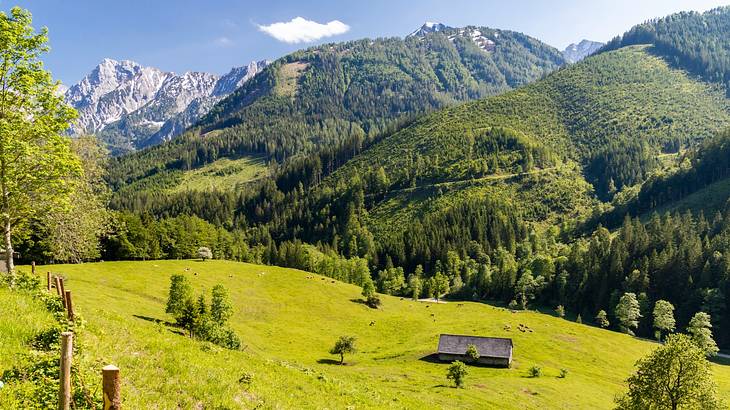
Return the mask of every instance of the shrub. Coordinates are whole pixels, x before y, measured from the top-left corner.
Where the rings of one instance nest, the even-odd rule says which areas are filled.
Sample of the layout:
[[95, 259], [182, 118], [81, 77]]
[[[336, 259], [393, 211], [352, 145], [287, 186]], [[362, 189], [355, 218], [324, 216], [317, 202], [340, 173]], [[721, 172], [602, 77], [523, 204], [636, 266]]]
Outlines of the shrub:
[[465, 355], [471, 362], [475, 362], [479, 359], [480, 355], [475, 345], [471, 344], [469, 344], [466, 351]]
[[558, 305], [555, 310], [555, 311], [558, 316], [558, 317], [563, 318], [565, 317], [565, 310], [563, 306], [564, 305]]
[[462, 362], [457, 360], [452, 363], [449, 367], [447, 373], [447, 379], [452, 380], [456, 388], [461, 388], [464, 386], [464, 382], [468, 372], [466, 365]]
[[540, 366], [534, 365], [529, 369], [529, 376], [534, 378], [541, 377], [542, 375], [542, 370]]
[[567, 377], [568, 371], [567, 369], [561, 367], [560, 372], [558, 377], [560, 378], [564, 378]]

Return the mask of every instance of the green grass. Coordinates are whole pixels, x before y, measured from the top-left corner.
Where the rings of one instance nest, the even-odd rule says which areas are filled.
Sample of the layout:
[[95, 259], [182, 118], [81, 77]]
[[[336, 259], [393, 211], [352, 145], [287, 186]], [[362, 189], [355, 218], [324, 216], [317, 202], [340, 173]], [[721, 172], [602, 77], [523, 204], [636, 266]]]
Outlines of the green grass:
[[41, 301], [35, 300], [24, 294], [11, 292], [1, 285], [0, 290], [0, 375], [14, 364], [18, 354], [27, 351], [27, 342], [31, 337], [55, 323], [51, 314], [47, 312]]
[[201, 167], [183, 173], [181, 180], [178, 185], [170, 189], [171, 192], [194, 191], [225, 190], [234, 189], [238, 186], [261, 178], [269, 174], [263, 156], [256, 156], [254, 157], [245, 157], [233, 160], [227, 158], [223, 158]]
[[[220, 261], [153, 261], [149, 262], [115, 262], [73, 265], [58, 265], [47, 268], [66, 277], [66, 288], [73, 291], [77, 310], [89, 321], [84, 336], [88, 347], [85, 353], [100, 364], [114, 363], [122, 368], [125, 408], [250, 408], [260, 405], [265, 408], [505, 408], [608, 408], [615, 394], [623, 391], [623, 381], [631, 372], [635, 361], [656, 345], [624, 335], [534, 312], [511, 313], [504, 309], [480, 303], [421, 303], [383, 295], [383, 309], [372, 310], [354, 301], [360, 298], [360, 288], [297, 270]], [[171, 320], [163, 311], [171, 273], [186, 273], [197, 291], [209, 290], [219, 282], [230, 288], [236, 311], [230, 323], [244, 341], [244, 351], [231, 351], [215, 348], [174, 333], [175, 329], [158, 324], [154, 320]], [[470, 367], [465, 390], [450, 388], [445, 377], [447, 364], [422, 360], [435, 351], [439, 332], [509, 337], [515, 339], [514, 366], [510, 369]], [[34, 310], [14, 308], [28, 302], [5, 292], [0, 297], [13, 312], [12, 316], [0, 306], [0, 330], [21, 325], [25, 336], [38, 327], [31, 324], [45, 316]], [[327, 353], [339, 335], [356, 335], [359, 352], [346, 359], [347, 366], [330, 364], [338, 358]], [[714, 365], [715, 376], [726, 399], [730, 397], [730, 368]], [[539, 364], [545, 373], [541, 378], [527, 378], [529, 367]], [[250, 387], [238, 381], [246, 372], [254, 376]], [[567, 379], [557, 377], [561, 368], [570, 370]], [[523, 333], [517, 330], [520, 323], [534, 330]], [[8, 355], [2, 354], [0, 363], [8, 363]]]

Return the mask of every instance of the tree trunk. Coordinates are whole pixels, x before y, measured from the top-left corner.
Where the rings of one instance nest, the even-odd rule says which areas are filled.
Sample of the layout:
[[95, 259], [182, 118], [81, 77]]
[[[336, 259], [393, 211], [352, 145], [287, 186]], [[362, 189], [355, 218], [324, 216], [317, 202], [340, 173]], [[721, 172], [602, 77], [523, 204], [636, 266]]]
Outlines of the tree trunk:
[[344, 355], [345, 354], [341, 353], [340, 352], [341, 358], [340, 364], [342, 365], [344, 362]]
[[7, 270], [11, 280], [10, 282], [11, 286], [14, 286], [15, 278], [15, 268], [13, 258], [13, 250], [11, 236], [11, 224], [9, 219], [5, 220], [4, 233], [4, 242], [6, 255], [5, 262]]

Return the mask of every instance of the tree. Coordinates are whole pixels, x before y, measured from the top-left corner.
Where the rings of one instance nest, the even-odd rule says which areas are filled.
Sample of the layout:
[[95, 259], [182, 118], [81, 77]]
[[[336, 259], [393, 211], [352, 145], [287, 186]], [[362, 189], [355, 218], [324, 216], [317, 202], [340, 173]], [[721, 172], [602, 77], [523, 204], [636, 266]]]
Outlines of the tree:
[[394, 295], [400, 292], [405, 285], [405, 280], [403, 268], [399, 267], [395, 268], [390, 268], [379, 271], [378, 280], [381, 292], [390, 295]]
[[723, 408], [716, 395], [716, 387], [712, 378], [710, 364], [705, 358], [704, 351], [695, 344], [688, 336], [680, 334], [672, 334], [667, 337], [666, 343], [656, 349], [646, 357], [639, 360], [636, 365], [638, 371], [627, 379], [628, 392], [617, 399], [617, 409], [716, 409]]
[[565, 310], [563, 306], [564, 305], [558, 305], [555, 310], [555, 311], [558, 316], [558, 317], [563, 318], [565, 317]]
[[225, 324], [232, 314], [233, 307], [227, 290], [223, 285], [219, 284], [214, 286], [211, 292], [212, 296], [211, 300], [210, 313], [212, 319], [221, 326]]
[[456, 388], [463, 388], [465, 379], [468, 374], [467, 366], [462, 362], [457, 360], [452, 363], [449, 367], [447, 371], [447, 379], [452, 381]]
[[523, 310], [527, 309], [528, 303], [536, 297], [536, 293], [544, 286], [544, 280], [543, 276], [533, 277], [532, 272], [527, 269], [518, 280], [516, 286], [517, 297], [521, 307]]
[[661, 341], [663, 333], [673, 332], [675, 328], [674, 307], [670, 302], [663, 300], [658, 300], [655, 304], [653, 312], [654, 320], [654, 327], [656, 330], [657, 336], [657, 340]]
[[379, 297], [377, 296], [375, 286], [371, 278], [368, 274], [363, 282], [362, 291], [361, 295], [365, 297], [365, 303], [370, 307], [376, 309], [380, 306], [381, 302]]
[[176, 274], [171, 276], [171, 281], [168, 298], [166, 306], [166, 313], [173, 315], [177, 319], [182, 313], [187, 300], [192, 300], [193, 291], [191, 285], [190, 285], [186, 276], [182, 274]]
[[61, 95], [57, 95], [57, 84], [52, 81], [50, 73], [43, 69], [41, 55], [48, 51], [46, 28], [36, 32], [32, 26], [31, 13], [15, 6], [8, 15], [0, 12], [0, 221], [2, 225], [6, 255], [6, 267], [11, 276], [11, 287], [14, 281], [13, 238], [33, 218], [68, 205], [68, 199], [75, 186], [70, 182], [82, 172], [79, 160], [71, 151], [69, 138], [63, 135], [75, 115], [74, 110], [65, 104]]
[[466, 349], [465, 356], [472, 362], [477, 362], [480, 356], [480, 355], [477, 348], [474, 344], [469, 344]]
[[330, 354], [339, 354], [341, 359], [339, 364], [344, 364], [344, 354], [352, 354], [356, 352], [356, 348], [355, 344], [356, 338], [353, 336], [341, 336], [337, 341], [334, 346], [330, 351]]
[[77, 263], [100, 258], [100, 238], [111, 230], [111, 213], [107, 208], [110, 196], [110, 190], [105, 180], [108, 156], [108, 151], [94, 136], [81, 136], [72, 140], [71, 147], [81, 162], [83, 174], [75, 177], [72, 182], [76, 188], [70, 196], [69, 205], [64, 208], [51, 209], [46, 214], [41, 216], [37, 230], [40, 234], [42, 246], [52, 261]]
[[623, 332], [633, 335], [632, 328], [638, 328], [638, 319], [641, 318], [639, 303], [634, 293], [625, 293], [620, 299], [615, 309], [615, 314], [620, 324], [620, 327]]
[[448, 277], [441, 273], [442, 272], [437, 272], [435, 276], [431, 277], [428, 282], [429, 293], [435, 298], [437, 303], [441, 296], [449, 292], [450, 287]]
[[213, 258], [213, 255], [211, 249], [207, 247], [202, 247], [198, 248], [197, 253], [198, 257], [204, 261], [209, 260]]
[[698, 312], [690, 320], [687, 330], [690, 335], [693, 342], [702, 349], [706, 356], [714, 356], [718, 353], [718, 348], [713, 338], [711, 319], [710, 315], [704, 312]]
[[595, 318], [595, 322], [601, 327], [603, 328], [607, 328], [610, 324], [609, 320], [608, 320], [606, 311], [604, 310], [600, 310], [597, 314]]
[[[423, 285], [419, 272], [420, 264], [418, 266], [415, 273], [409, 275], [408, 280], [408, 284], [413, 300], [418, 300], [422, 290]], [[420, 270], [422, 273], [422, 268]]]
[[190, 337], [192, 338], [201, 318], [200, 307], [195, 302], [192, 297], [187, 297], [181, 304], [180, 311], [176, 319], [178, 325], [188, 331]]

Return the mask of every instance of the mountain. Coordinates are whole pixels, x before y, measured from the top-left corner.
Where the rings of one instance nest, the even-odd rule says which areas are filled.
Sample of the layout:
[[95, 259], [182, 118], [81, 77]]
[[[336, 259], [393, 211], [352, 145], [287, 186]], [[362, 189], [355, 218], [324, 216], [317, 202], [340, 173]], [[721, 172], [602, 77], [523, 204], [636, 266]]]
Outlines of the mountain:
[[565, 50], [563, 51], [563, 55], [567, 61], [571, 63], [575, 63], [594, 53], [598, 50], [605, 45], [604, 43], [592, 41], [584, 39], [577, 44], [574, 43], [567, 46]]
[[452, 28], [441, 23], [435, 22], [425, 22], [421, 27], [407, 36], [408, 37], [421, 37], [431, 33], [442, 31], [448, 29]]
[[558, 50], [523, 34], [506, 30], [473, 27], [464, 29], [447, 29], [419, 37], [360, 40], [319, 46], [296, 52], [275, 61], [254, 78], [219, 103], [197, 123], [197, 127], [176, 140], [127, 157], [119, 161], [112, 171], [115, 186], [144, 177], [161, 165], [169, 171], [196, 168], [213, 162], [223, 157], [239, 157], [244, 154], [262, 154], [277, 161], [314, 151], [323, 146], [336, 147], [352, 140], [361, 147], [378, 136], [390, 132], [421, 114], [469, 100], [501, 93], [536, 80], [563, 65], [565, 61]]
[[151, 67], [145, 67], [132, 61], [120, 61], [105, 59], [89, 74], [65, 92], [66, 101], [79, 111], [79, 118], [72, 128], [72, 133], [96, 133], [116, 153], [129, 151], [168, 140], [182, 132], [205, 114], [212, 106], [251, 78], [269, 63], [265, 61], [253, 62], [247, 66], [235, 68], [223, 76], [199, 72], [188, 72], [181, 75]]

